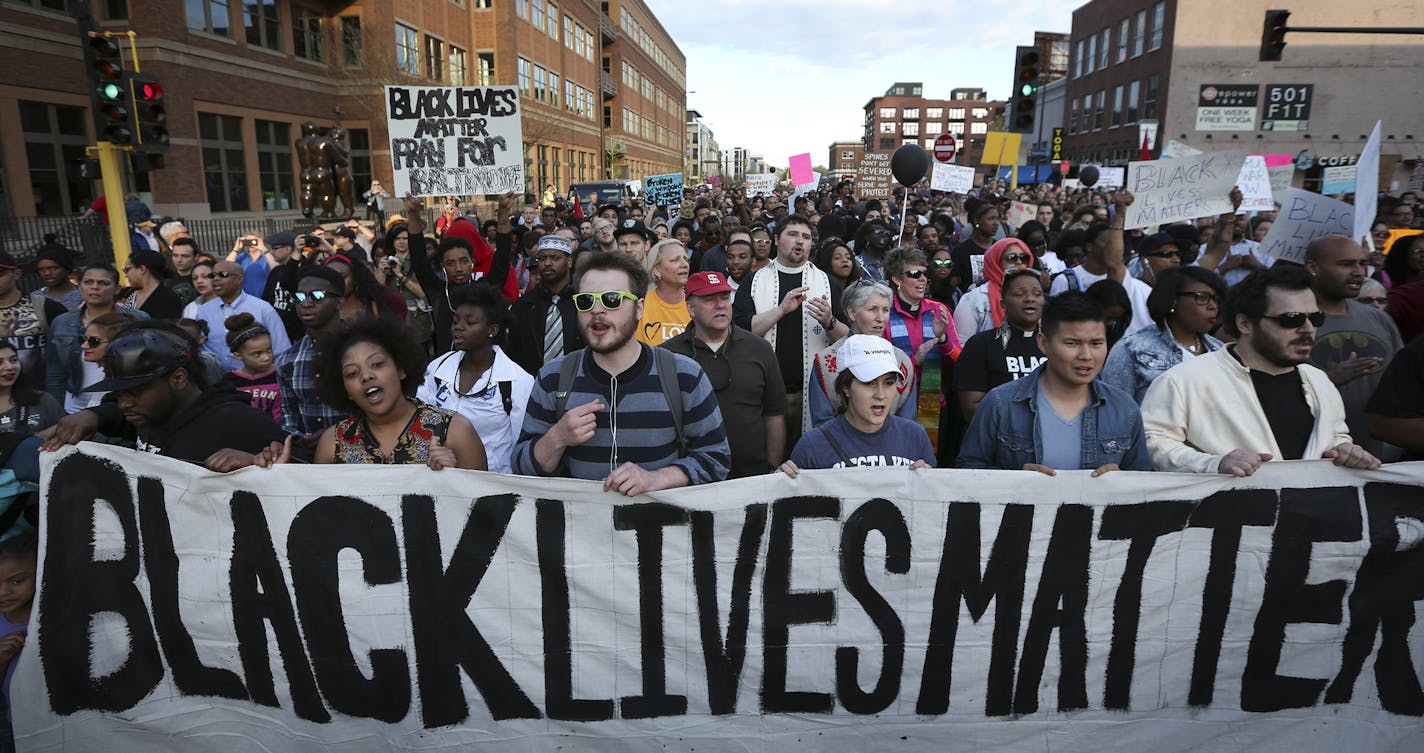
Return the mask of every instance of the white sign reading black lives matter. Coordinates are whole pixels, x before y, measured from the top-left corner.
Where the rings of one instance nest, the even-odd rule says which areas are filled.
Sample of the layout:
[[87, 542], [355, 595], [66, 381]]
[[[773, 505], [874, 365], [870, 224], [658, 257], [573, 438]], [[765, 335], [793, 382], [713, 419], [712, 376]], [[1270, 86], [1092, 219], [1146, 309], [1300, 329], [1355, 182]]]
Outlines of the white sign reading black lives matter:
[[969, 471], [878, 468], [777, 474], [624, 498], [593, 482], [405, 466], [290, 466], [217, 475], [172, 459], [87, 443], [45, 456], [38, 597], [9, 692], [18, 748], [27, 751], [302, 751], [646, 751], [767, 753], [943, 750], [946, 740], [971, 740], [975, 749], [1041, 751], [1414, 750], [1419, 741], [1424, 627], [1415, 617], [1424, 593], [1424, 463], [1397, 463], [1373, 472], [1343, 470], [1326, 461], [1269, 462], [1249, 478], [1204, 474]]
[[426, 87], [389, 85], [385, 87], [388, 126], [395, 195], [431, 196], [496, 194], [525, 189], [520, 99], [517, 87]]

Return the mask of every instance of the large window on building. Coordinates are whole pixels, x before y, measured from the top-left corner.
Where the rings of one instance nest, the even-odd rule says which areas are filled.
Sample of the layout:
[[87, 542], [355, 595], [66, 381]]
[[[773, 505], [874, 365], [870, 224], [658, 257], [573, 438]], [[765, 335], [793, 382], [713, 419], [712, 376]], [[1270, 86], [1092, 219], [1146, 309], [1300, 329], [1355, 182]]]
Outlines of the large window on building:
[[475, 84], [481, 86], [486, 86], [493, 85], [494, 80], [495, 62], [495, 57], [493, 52], [481, 52], [477, 54], [477, 76]]
[[1104, 126], [1106, 103], [1106, 90], [1099, 90], [1096, 96], [1094, 122], [1094, 130], [1101, 130]]
[[40, 216], [58, 216], [82, 211], [93, 199], [92, 183], [79, 178], [78, 165], [83, 161], [88, 140], [87, 108], [66, 106], [20, 100], [18, 104], [31, 185], [34, 193], [35, 213]]
[[879, 108], [879, 116], [882, 118], [894, 118], [896, 114], [896, 108]]
[[546, 68], [537, 64], [533, 66], [533, 94], [535, 101], [546, 101]]
[[1079, 100], [1075, 97], [1070, 102], [1070, 113], [1068, 127], [1068, 134], [1074, 134], [1078, 131], [1079, 109]]
[[1110, 28], [1103, 28], [1100, 35], [1098, 70], [1106, 69], [1109, 65], [1111, 58]]
[[1137, 12], [1134, 17], [1133, 25], [1134, 31], [1132, 43], [1132, 57], [1137, 57], [1143, 54], [1145, 44], [1147, 37], [1147, 28], [1148, 10], [1144, 9]]
[[530, 0], [529, 4], [530, 12], [529, 22], [542, 31], [545, 19], [544, 6], [543, 0]]
[[1126, 61], [1129, 55], [1130, 33], [1130, 19], [1125, 18], [1119, 23], [1118, 30], [1117, 51], [1116, 62], [1121, 63]]
[[425, 52], [424, 56], [426, 77], [437, 83], [443, 82], [445, 73], [444, 42], [427, 34], [425, 38]]
[[903, 123], [902, 128], [902, 135], [907, 136], [918, 136], [920, 130], [918, 122], [911, 121]]
[[243, 4], [243, 15], [247, 45], [262, 47], [281, 51], [280, 28], [280, 19], [278, 12], [277, 0], [249, 0]]
[[199, 112], [199, 130], [206, 191], [210, 210], [216, 212], [247, 211], [250, 207], [248, 199], [240, 117]]
[[293, 207], [293, 190], [292, 143], [289, 124], [255, 119], [257, 157], [261, 188], [263, 196], [263, 208], [267, 210], [284, 210]]
[[293, 51], [296, 56], [315, 61], [324, 61], [322, 16], [313, 10], [293, 5], [293, 30], [294, 42]]
[[892, 121], [887, 122], [881, 122], [879, 126], [879, 133], [897, 133], [897, 123]]
[[[230, 36], [230, 9], [227, 0], [185, 0], [187, 21], [189, 29], [225, 36]], [[65, 10], [62, 3], [60, 10]]]
[[934, 121], [925, 123], [925, 133], [928, 135], [940, 135], [943, 131], [943, 123]]
[[987, 123], [978, 121], [970, 123], [970, 135], [983, 135], [987, 133], [988, 125]]
[[467, 54], [464, 50], [451, 44], [449, 51], [449, 83], [453, 86], [464, 86], [468, 84]]
[[548, 36], [556, 40], [559, 38], [559, 14], [556, 5], [552, 2], [547, 2], [547, 16], [545, 30]]
[[550, 105], [556, 108], [560, 106], [560, 75], [550, 70], [548, 77], [548, 101]]
[[1088, 51], [1085, 61], [1084, 74], [1091, 74], [1095, 69], [1095, 65], [1097, 57], [1097, 35], [1095, 34], [1088, 37]]
[[1163, 0], [1154, 5], [1152, 9], [1151, 24], [1149, 39], [1148, 50], [1153, 51], [1162, 47], [1165, 21], [1165, 0]]
[[357, 16], [341, 16], [340, 21], [340, 28], [343, 65], [350, 68], [360, 68], [363, 63], [363, 40], [361, 32], [361, 19]]
[[420, 64], [418, 40], [418, 33], [414, 28], [396, 23], [396, 54], [397, 70], [410, 75], [420, 75]]
[[1127, 106], [1125, 120], [1125, 124], [1133, 124], [1138, 122], [1138, 117], [1140, 102], [1140, 82], [1135, 80], [1128, 85]]
[[1122, 85], [1116, 85], [1113, 91], [1113, 104], [1110, 117], [1110, 127], [1118, 127], [1122, 126], [1124, 98], [1124, 89]]
[[1147, 78], [1144, 85], [1144, 89], [1142, 115], [1143, 119], [1153, 119], [1158, 117], [1157, 108], [1159, 78], [1156, 74]]
[[1081, 77], [1084, 71], [1085, 41], [1080, 39], [1076, 42], [1074, 59], [1073, 76], [1075, 78]]
[[350, 146], [350, 168], [355, 192], [358, 196], [370, 185], [372, 178], [372, 167], [370, 147], [369, 131], [365, 129], [353, 129], [348, 132], [348, 138]]
[[913, 108], [904, 108], [902, 111], [902, 117], [905, 119], [918, 119], [920, 116], [919, 107]]

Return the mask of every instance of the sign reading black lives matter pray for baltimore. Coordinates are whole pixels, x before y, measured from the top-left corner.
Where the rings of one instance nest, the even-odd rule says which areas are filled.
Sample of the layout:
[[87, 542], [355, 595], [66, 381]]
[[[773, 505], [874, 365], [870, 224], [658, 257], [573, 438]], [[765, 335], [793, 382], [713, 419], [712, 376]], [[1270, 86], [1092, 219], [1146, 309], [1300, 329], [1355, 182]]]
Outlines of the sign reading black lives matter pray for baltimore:
[[385, 89], [395, 195], [404, 196], [480, 195], [522, 191], [525, 183], [520, 100], [517, 87], [424, 87], [387, 85]]
[[40, 565], [31, 625], [9, 692], [21, 751], [232, 751], [687, 753], [991, 750], [998, 751], [1419, 751], [1424, 714], [1424, 626], [1416, 617], [1424, 586], [1424, 463], [1398, 463], [1370, 473], [1344, 470], [1326, 461], [1270, 462], [1249, 477], [1120, 472], [1105, 474], [866, 468], [742, 479], [625, 499], [596, 482], [390, 466], [286, 466], [221, 474], [144, 453], [88, 443], [44, 458]]

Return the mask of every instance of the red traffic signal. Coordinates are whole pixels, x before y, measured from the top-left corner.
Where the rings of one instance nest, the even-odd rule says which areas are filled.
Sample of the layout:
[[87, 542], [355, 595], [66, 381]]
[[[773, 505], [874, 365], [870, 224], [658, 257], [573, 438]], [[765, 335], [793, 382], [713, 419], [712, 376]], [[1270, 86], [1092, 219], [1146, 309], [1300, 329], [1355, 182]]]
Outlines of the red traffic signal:
[[169, 134], [166, 125], [166, 110], [163, 87], [155, 79], [135, 73], [129, 80], [133, 103], [135, 110], [135, 123], [138, 135], [136, 148], [143, 151], [163, 150], [169, 146]]

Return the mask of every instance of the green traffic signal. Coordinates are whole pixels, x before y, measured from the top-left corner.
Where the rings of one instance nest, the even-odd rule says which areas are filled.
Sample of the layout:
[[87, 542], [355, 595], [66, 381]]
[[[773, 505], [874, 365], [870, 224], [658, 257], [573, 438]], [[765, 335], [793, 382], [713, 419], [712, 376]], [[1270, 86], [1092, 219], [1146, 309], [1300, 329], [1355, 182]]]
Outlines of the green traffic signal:
[[122, 93], [121, 87], [116, 83], [103, 83], [98, 88], [98, 93], [102, 99], [110, 101], [118, 101]]
[[1020, 89], [1021, 95], [1027, 97], [1033, 95], [1037, 88], [1032, 84], [1024, 83]]

